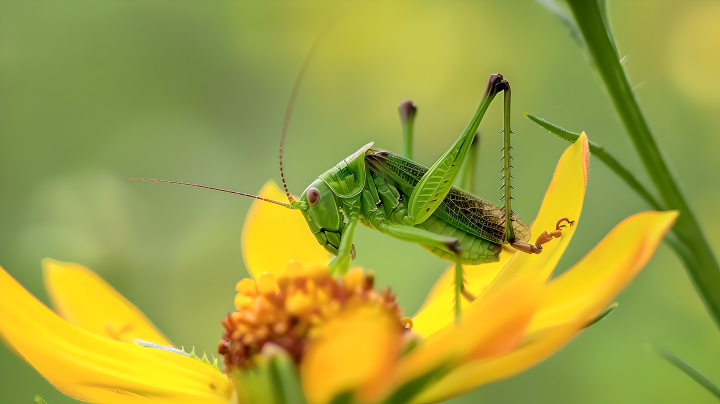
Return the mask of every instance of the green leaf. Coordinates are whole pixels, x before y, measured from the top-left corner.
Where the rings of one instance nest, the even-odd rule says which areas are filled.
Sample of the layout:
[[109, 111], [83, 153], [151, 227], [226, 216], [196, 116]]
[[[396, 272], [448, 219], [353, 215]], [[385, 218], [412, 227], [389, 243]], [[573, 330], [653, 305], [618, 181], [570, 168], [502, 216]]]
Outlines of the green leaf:
[[349, 392], [344, 392], [337, 395], [330, 403], [331, 404], [352, 404], [354, 401], [354, 395], [352, 391], [347, 391]]
[[576, 22], [568, 10], [560, 5], [559, 1], [553, 0], [535, 0], [541, 5], [555, 16], [561, 24], [568, 32], [571, 38], [583, 49], [587, 51], [587, 46]]
[[258, 403], [277, 404], [276, 398], [274, 392], [273, 386], [268, 375], [267, 367], [263, 366], [258, 366], [251, 369], [238, 369], [232, 370], [230, 374], [240, 402], [247, 403]]
[[283, 352], [282, 354], [276, 354], [272, 356], [269, 363], [271, 380], [273, 380], [273, 384], [278, 390], [282, 392], [284, 396], [283, 401], [284, 404], [307, 404], [302, 389], [301, 382], [294, 363], [287, 354]]
[[382, 404], [403, 404], [408, 403], [430, 385], [449, 373], [452, 368], [446, 364], [443, 364], [416, 378], [411, 380], [393, 392]]
[[301, 382], [294, 363], [287, 353], [281, 348], [273, 344], [266, 344], [261, 353], [252, 357], [253, 365], [248, 369], [235, 369], [230, 372], [240, 403], [287, 404], [307, 404], [302, 389]]
[[[588, 141], [589, 147], [592, 155], [600, 160], [619, 176], [634, 190], [652, 207], [657, 210], [664, 210], [660, 204], [644, 186], [624, 167], [611, 155], [601, 146], [594, 142]], [[543, 128], [559, 137], [572, 143], [576, 141], [580, 135], [557, 126], [531, 114], [523, 112], [528, 118]]]
[[41, 396], [37, 395], [36, 395], [34, 399], [34, 401], [35, 401], [40, 404], [47, 404], [47, 403]]
[[720, 387], [714, 383], [701, 373], [678, 357], [667, 351], [656, 346], [650, 345], [651, 350], [652, 349], [667, 361], [683, 372], [709, 391], [711, 393], [715, 396], [720, 399]]
[[586, 328], [591, 326], [602, 320], [608, 316], [613, 310], [619, 306], [619, 303], [615, 302], [609, 306], [593, 320], [587, 324]]

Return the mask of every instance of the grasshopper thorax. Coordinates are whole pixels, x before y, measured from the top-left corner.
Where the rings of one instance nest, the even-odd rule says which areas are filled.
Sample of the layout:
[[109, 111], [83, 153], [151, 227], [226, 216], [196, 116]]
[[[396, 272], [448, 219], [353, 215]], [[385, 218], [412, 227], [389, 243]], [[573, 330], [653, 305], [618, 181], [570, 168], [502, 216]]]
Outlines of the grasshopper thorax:
[[333, 255], [337, 256], [342, 236], [343, 219], [347, 219], [342, 214], [343, 200], [356, 197], [364, 188], [366, 172], [365, 161], [365, 153], [374, 143], [369, 143], [324, 173], [306, 188], [300, 198], [300, 203], [308, 207], [301, 211], [314, 235], [322, 246]]

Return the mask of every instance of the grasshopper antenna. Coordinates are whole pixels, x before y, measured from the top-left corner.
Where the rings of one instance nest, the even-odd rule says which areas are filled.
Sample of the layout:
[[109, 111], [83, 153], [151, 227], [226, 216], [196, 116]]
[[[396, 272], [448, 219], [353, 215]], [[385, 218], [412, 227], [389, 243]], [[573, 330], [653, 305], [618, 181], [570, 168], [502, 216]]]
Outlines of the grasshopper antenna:
[[[305, 74], [306, 69], [316, 50], [319, 44], [327, 35], [333, 25], [332, 22], [331, 24], [327, 24], [315, 40], [298, 73], [294, 82], [289, 101], [287, 106], [282, 129], [279, 151], [279, 161], [281, 178], [285, 192], [289, 202], [293, 204], [294, 200], [289, 191], [284, 177], [283, 166], [283, 152], [286, 135], [292, 111], [301, 85]], [[335, 17], [332, 21], [338, 21]]]
[[123, 177], [122, 179], [131, 180], [148, 181], [166, 183], [183, 185], [202, 188], [224, 192], [239, 195], [253, 198], [267, 202], [273, 203], [290, 209], [294, 209], [290, 203], [285, 203], [254, 195], [245, 193], [213, 187], [203, 185], [173, 181], [153, 179]]

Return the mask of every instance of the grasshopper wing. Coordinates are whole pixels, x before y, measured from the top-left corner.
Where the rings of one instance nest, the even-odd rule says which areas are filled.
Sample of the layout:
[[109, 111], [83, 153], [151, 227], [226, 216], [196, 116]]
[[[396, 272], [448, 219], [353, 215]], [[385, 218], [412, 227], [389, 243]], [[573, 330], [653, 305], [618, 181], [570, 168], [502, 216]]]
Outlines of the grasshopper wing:
[[[443, 200], [434, 213], [449, 224], [482, 238], [499, 244], [503, 243], [505, 220], [505, 214], [502, 208], [491, 202], [456, 187], [451, 186]], [[410, 195], [428, 170], [426, 167], [406, 158], [389, 151], [380, 149], [369, 149], [365, 155], [365, 162], [371, 170], [395, 186], [405, 194]], [[528, 241], [530, 237], [530, 227], [513, 212], [513, 226], [517, 241]]]

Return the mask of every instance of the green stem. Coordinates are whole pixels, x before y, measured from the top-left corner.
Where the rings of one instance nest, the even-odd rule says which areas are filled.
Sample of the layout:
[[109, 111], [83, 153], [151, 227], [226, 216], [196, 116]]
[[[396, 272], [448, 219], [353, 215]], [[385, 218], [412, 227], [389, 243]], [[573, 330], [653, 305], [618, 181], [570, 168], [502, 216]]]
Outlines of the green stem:
[[402, 125], [403, 134], [402, 155], [407, 158], [412, 160], [413, 156], [413, 137], [414, 121], [417, 109], [413, 102], [410, 100], [403, 100], [398, 107]]
[[[634, 190], [652, 207], [657, 210], [665, 210], [651, 193], [638, 181], [632, 173], [623, 166], [610, 154], [601, 146], [591, 141], [587, 141], [592, 155], [602, 161]], [[576, 141], [580, 135], [555, 125], [524, 111], [524, 113], [528, 118], [543, 128], [559, 137], [572, 143]]]
[[609, 28], [605, 24], [597, 1], [579, 0], [568, 0], [569, 5], [585, 40], [589, 51], [612, 99], [619, 115], [641, 159], [667, 207], [679, 211], [680, 215], [674, 229], [680, 243], [686, 246], [690, 254], [686, 255], [678, 254], [684, 262], [686, 269], [713, 320], [720, 328], [720, 266], [696, 219], [687, 203], [662, 156], [645, 119], [613, 45]]

